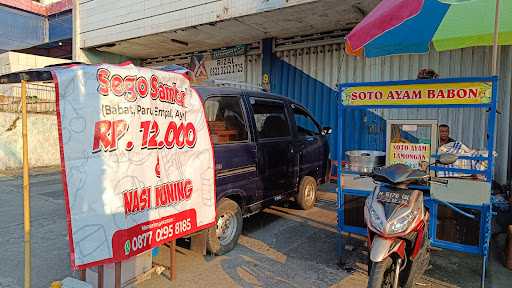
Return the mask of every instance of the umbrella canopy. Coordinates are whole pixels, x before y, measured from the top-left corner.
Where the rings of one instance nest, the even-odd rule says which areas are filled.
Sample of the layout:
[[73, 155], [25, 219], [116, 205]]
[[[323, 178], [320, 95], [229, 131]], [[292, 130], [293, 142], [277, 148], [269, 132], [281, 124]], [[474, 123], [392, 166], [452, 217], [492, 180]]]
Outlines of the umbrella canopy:
[[[384, 0], [346, 36], [346, 52], [353, 55], [364, 55], [368, 57], [373, 57], [409, 53], [424, 53], [428, 51], [432, 41], [436, 50], [441, 51], [476, 46], [489, 46], [493, 44], [494, 24], [496, 5], [496, 0], [475, 0], [471, 1], [449, 0]], [[501, 0], [500, 5], [499, 45], [512, 45], [512, 0]]]

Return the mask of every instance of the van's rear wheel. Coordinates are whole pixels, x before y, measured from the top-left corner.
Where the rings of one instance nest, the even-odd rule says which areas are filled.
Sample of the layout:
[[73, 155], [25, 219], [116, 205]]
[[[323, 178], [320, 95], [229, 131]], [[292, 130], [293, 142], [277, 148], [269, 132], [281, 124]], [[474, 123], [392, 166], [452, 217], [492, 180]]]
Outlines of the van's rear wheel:
[[241, 210], [237, 203], [230, 199], [224, 198], [218, 204], [216, 213], [217, 211], [216, 225], [210, 228], [208, 232], [208, 236], [207, 247], [210, 252], [216, 255], [222, 255], [232, 250], [237, 243], [242, 230], [243, 223]]
[[317, 191], [317, 184], [315, 178], [308, 176], [306, 176], [301, 180], [297, 197], [297, 203], [301, 209], [306, 210], [313, 208], [316, 201]]

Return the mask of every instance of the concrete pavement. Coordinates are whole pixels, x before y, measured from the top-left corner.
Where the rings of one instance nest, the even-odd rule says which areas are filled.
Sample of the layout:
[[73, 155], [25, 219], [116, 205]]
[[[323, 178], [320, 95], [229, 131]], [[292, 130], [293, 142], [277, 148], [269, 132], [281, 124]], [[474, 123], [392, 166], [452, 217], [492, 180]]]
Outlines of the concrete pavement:
[[[336, 241], [340, 236], [336, 228], [336, 194], [323, 191], [315, 208], [307, 211], [298, 210], [293, 207], [275, 206], [245, 220], [243, 234], [238, 245], [233, 251], [222, 257], [202, 256], [193, 253], [186, 249], [179, 249], [177, 263], [177, 281], [170, 283], [165, 274], [154, 276], [135, 287], [283, 287], [367, 287], [366, 260], [367, 255], [364, 238], [350, 237], [347, 244], [354, 249], [345, 253], [346, 270], [337, 266]], [[51, 282], [73, 274], [70, 270], [66, 222], [60, 174], [42, 170], [43, 174], [31, 176], [33, 279], [33, 288], [49, 287]], [[11, 175], [0, 177], [0, 241], [3, 245], [0, 255], [0, 288], [23, 287], [23, 222], [21, 177]], [[432, 266], [417, 287], [479, 287], [481, 257], [445, 251], [433, 251]], [[512, 273], [493, 260], [490, 268], [487, 287], [507, 287], [512, 281]], [[158, 256], [154, 258], [154, 262], [164, 264], [168, 255], [164, 247]]]

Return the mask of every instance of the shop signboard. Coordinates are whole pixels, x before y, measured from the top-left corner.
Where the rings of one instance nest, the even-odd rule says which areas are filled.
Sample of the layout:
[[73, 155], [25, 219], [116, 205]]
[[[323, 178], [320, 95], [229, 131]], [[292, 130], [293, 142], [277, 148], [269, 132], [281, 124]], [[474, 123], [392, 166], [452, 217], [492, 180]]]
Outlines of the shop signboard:
[[389, 165], [398, 164], [404, 164], [414, 169], [421, 169], [427, 172], [428, 165], [430, 160], [431, 148], [429, 144], [400, 143], [390, 143], [389, 147], [388, 156], [388, 161]]
[[213, 152], [202, 103], [199, 96], [190, 86], [189, 79], [183, 74], [136, 67], [132, 65], [123, 66], [109, 65], [78, 65], [70, 68], [55, 70], [54, 76], [57, 86], [57, 106], [62, 168], [71, 256], [71, 264], [74, 269], [81, 269], [106, 263], [121, 261], [167, 242], [213, 225], [215, 221], [215, 197]]
[[246, 67], [245, 46], [243, 45], [227, 49], [216, 50], [211, 53], [203, 54], [196, 54], [191, 57], [191, 63], [190, 67], [193, 72], [196, 81], [211, 80], [223, 80], [243, 83], [246, 79]]
[[245, 56], [232, 56], [228, 57], [220, 58], [213, 60], [213, 59], [205, 63], [208, 74], [208, 79], [219, 80], [226, 80], [236, 82], [245, 82], [245, 76], [246, 72], [245, 61], [246, 61]]
[[471, 81], [465, 82], [457, 81], [449, 82], [451, 81], [435, 82], [427, 81], [423, 83], [419, 81], [413, 83], [403, 81], [406, 83], [389, 82], [393, 84], [382, 83], [362, 84], [344, 84], [341, 89], [341, 98], [343, 105], [354, 106], [381, 105], [379, 106], [412, 105], [440, 105], [475, 104], [489, 104], [491, 100], [493, 86], [492, 82], [481, 82]]
[[386, 148], [387, 154], [386, 161], [386, 165], [399, 164], [404, 164], [415, 169], [420, 169], [427, 172], [431, 161], [431, 155], [437, 151], [437, 130], [438, 125], [437, 120], [386, 120]]

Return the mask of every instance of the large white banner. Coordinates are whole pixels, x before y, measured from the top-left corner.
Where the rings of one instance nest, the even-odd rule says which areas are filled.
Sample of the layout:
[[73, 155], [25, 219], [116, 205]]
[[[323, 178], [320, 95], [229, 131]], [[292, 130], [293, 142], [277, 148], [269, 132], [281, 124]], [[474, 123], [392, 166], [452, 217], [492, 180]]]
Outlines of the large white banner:
[[213, 225], [215, 221], [215, 198], [213, 153], [201, 98], [190, 86], [189, 80], [181, 74], [129, 66], [99, 65], [79, 65], [53, 71], [58, 93], [58, 116], [62, 166], [67, 213], [72, 267], [76, 269], [122, 260], [174, 239]]

